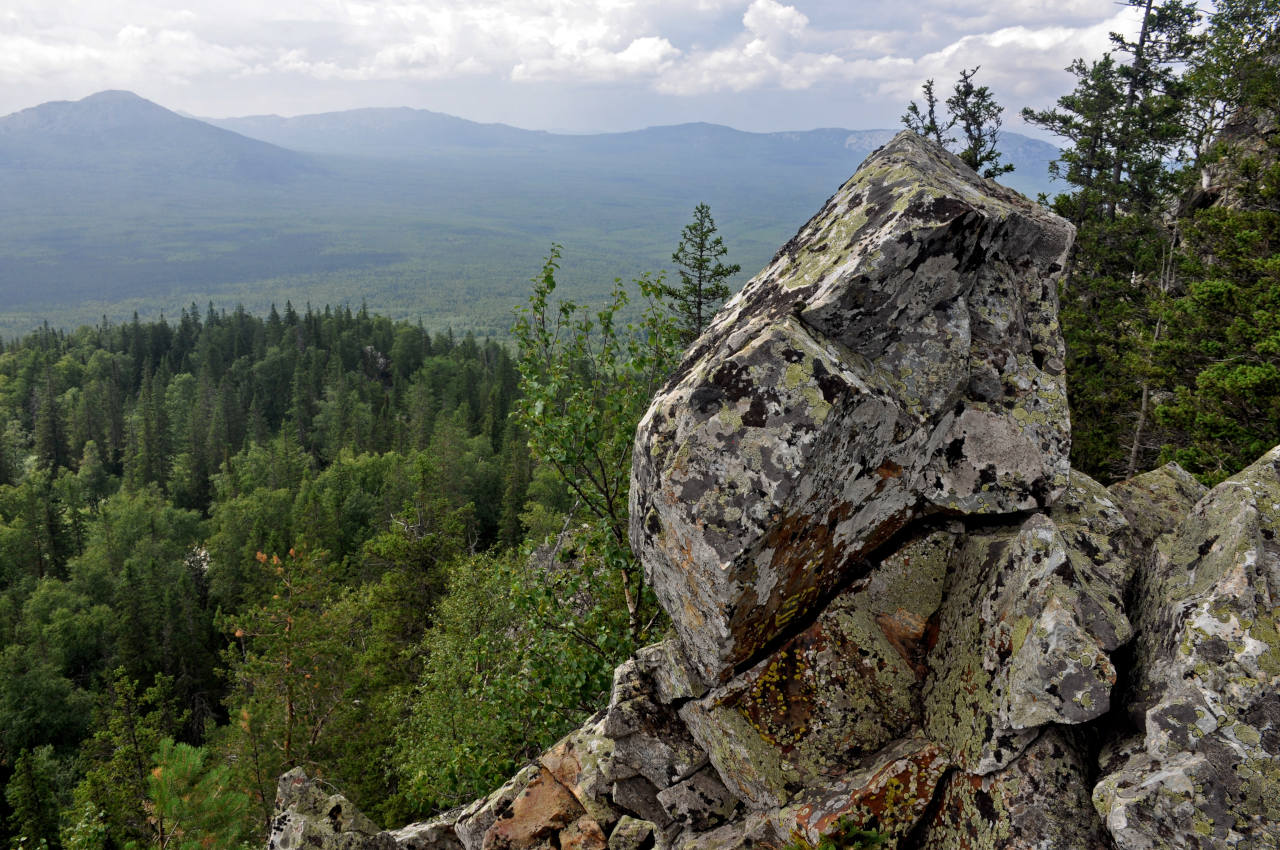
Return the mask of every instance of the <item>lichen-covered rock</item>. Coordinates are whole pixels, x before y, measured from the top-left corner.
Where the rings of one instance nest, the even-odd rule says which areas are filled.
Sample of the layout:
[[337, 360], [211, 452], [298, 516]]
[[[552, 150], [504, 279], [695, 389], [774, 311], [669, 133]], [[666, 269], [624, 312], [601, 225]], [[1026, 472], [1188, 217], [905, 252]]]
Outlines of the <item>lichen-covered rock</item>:
[[1141, 734], [1114, 747], [1103, 758], [1103, 776], [1094, 791], [1094, 801], [1121, 850], [1280, 846], [1280, 670], [1280, 539], [1280, 450], [1279, 446], [1246, 470], [1215, 488], [1200, 500], [1176, 534], [1166, 535], [1159, 547], [1152, 574], [1144, 580], [1135, 617], [1139, 628], [1131, 709]]
[[658, 800], [659, 790], [648, 780], [642, 776], [637, 775], [616, 781], [611, 788], [611, 800], [615, 806], [639, 818], [653, 823], [663, 830], [667, 830], [674, 821]]
[[567, 736], [542, 755], [538, 761], [556, 781], [572, 793], [591, 819], [607, 831], [622, 815], [609, 801], [610, 788], [615, 778], [613, 760], [615, 742], [603, 732], [604, 720], [599, 714], [579, 729]]
[[1208, 492], [1207, 488], [1177, 464], [1171, 462], [1157, 469], [1115, 484], [1108, 488], [1113, 498], [1125, 514], [1135, 534], [1145, 547], [1152, 547], [1164, 536], [1178, 529], [1194, 505]]
[[669, 639], [660, 643], [645, 647], [636, 652], [635, 662], [639, 669], [650, 677], [655, 687], [652, 697], [660, 704], [669, 705], [700, 697], [706, 693], [707, 687], [690, 664], [678, 639]]
[[411, 824], [389, 833], [400, 850], [463, 850], [463, 845], [457, 836], [454, 825], [458, 810], [432, 821]]
[[1054, 279], [1071, 240], [1071, 226], [1026, 199], [979, 178], [952, 155], [913, 134], [903, 133], [873, 155], [757, 277], [721, 311], [666, 388], [656, 397], [637, 432], [631, 493], [632, 543], [695, 668], [707, 682], [723, 682], [799, 615], [866, 568], [866, 557], [913, 518], [934, 511], [992, 514], [1046, 507], [1067, 485], [1069, 433]]
[[380, 850], [396, 850], [397, 843], [392, 834], [381, 830], [342, 795], [324, 793], [299, 766], [281, 776], [277, 784], [276, 811], [268, 838], [268, 850]]
[[573, 794], [543, 767], [497, 818], [484, 836], [482, 850], [554, 850], [570, 840], [581, 848], [604, 848], [606, 843], [602, 829], [589, 815]]
[[708, 765], [681, 782], [658, 793], [657, 800], [674, 822], [687, 829], [698, 830], [708, 830], [726, 821], [738, 805], [738, 798], [728, 791], [715, 771]]
[[694, 736], [731, 787], [757, 811], [785, 804], [792, 788], [811, 787], [837, 777], [920, 722], [920, 685], [924, 677], [930, 619], [938, 609], [957, 534], [948, 530], [925, 530], [918, 538], [906, 541], [860, 580], [836, 597], [810, 626], [782, 644], [764, 660], [700, 700], [688, 703], [680, 710]]
[[679, 837], [673, 846], [678, 850], [782, 850], [792, 845], [791, 840], [777, 829], [775, 817], [760, 813], [753, 813], [708, 832], [687, 833]]
[[901, 839], [913, 832], [934, 798], [936, 788], [952, 765], [941, 747], [918, 737], [911, 737], [896, 742], [875, 755], [864, 760], [864, 764], [833, 783], [815, 788], [803, 795], [787, 830], [816, 846], [822, 838], [843, 825], [879, 833], [884, 837], [883, 850], [896, 850]]
[[1052, 511], [1033, 514], [1019, 525], [978, 530], [968, 536], [955, 559], [939, 619], [939, 641], [930, 658], [931, 673], [925, 692], [925, 730], [936, 740], [949, 746], [957, 762], [969, 773], [984, 774], [1006, 767], [1037, 735], [1038, 727], [1049, 723], [1080, 724], [1107, 713], [1117, 674], [1109, 654], [1130, 638], [1131, 628], [1124, 611], [1123, 594], [1128, 568], [1121, 541], [1128, 525], [1101, 485], [1074, 471], [1069, 489]]
[[608, 839], [608, 850], [652, 850], [661, 843], [662, 834], [655, 824], [628, 816], [623, 816], [615, 826]]
[[1091, 772], [1081, 755], [1086, 749], [1065, 730], [1048, 728], [1006, 769], [986, 776], [962, 772], [954, 773], [948, 780], [938, 810], [929, 824], [921, 847], [926, 850], [1110, 850], [1111, 843], [1090, 801], [1087, 779]]
[[455, 831], [457, 836], [467, 850], [482, 850], [485, 835], [497, 820], [499, 816], [508, 810], [515, 799], [539, 773], [540, 765], [526, 765], [501, 787], [485, 797], [475, 801], [463, 809], [455, 823]]
[[707, 754], [693, 739], [675, 709], [656, 700], [656, 685], [637, 660], [631, 659], [616, 668], [608, 710], [601, 725], [602, 734], [612, 740], [612, 774], [615, 779], [623, 779], [639, 774], [660, 790], [683, 781], [707, 763]]

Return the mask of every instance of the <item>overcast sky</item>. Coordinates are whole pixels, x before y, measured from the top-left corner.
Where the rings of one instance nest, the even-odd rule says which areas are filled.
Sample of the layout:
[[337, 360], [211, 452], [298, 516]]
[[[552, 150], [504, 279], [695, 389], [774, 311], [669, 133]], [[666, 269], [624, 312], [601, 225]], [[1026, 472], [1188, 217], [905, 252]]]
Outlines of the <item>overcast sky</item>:
[[979, 81], [990, 85], [1006, 108], [1006, 127], [1020, 129], [1016, 114], [1023, 105], [1046, 106], [1071, 86], [1063, 67], [1075, 56], [1100, 56], [1111, 30], [1133, 32], [1137, 13], [1111, 0], [648, 0], [93, 0], [0, 0], [0, 115], [50, 100], [76, 99], [106, 88], [128, 89], [172, 109], [213, 117], [267, 113], [290, 115], [372, 106], [410, 106], [531, 128], [577, 131], [621, 130], [688, 121], [709, 121], [762, 131], [838, 126], [859, 129], [895, 126], [906, 103], [928, 76], [949, 87], [961, 68], [981, 64]]

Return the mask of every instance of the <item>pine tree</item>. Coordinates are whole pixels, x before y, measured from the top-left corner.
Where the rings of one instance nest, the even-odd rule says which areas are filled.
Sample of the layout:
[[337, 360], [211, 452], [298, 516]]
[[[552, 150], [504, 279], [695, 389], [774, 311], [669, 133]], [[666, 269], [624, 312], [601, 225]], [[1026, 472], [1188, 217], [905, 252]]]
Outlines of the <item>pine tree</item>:
[[721, 237], [716, 235], [717, 230], [708, 204], [700, 203], [695, 208], [692, 222], [683, 229], [680, 242], [671, 259], [677, 267], [681, 283], [676, 287], [659, 280], [657, 287], [661, 297], [667, 299], [680, 324], [681, 339], [687, 345], [697, 338], [707, 326], [718, 307], [729, 295], [727, 280], [742, 270], [739, 264], [725, 264], [720, 260], [728, 253]]

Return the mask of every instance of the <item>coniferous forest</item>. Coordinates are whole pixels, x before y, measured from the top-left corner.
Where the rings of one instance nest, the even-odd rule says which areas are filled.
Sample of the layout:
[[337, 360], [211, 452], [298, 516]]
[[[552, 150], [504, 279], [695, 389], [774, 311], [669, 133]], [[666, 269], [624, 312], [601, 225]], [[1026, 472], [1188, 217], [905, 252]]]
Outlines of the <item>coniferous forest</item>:
[[[589, 308], [556, 300], [559, 248], [552, 246], [506, 341], [476, 340], [343, 307], [272, 309], [267, 316], [193, 305], [177, 319], [36, 331], [0, 349], [0, 837], [13, 848], [240, 847], [263, 841], [279, 773], [299, 765], [330, 783], [386, 827], [466, 802], [492, 787], [603, 704], [614, 664], [666, 628], [627, 544], [627, 484], [633, 430], [647, 403], [719, 297], [711, 262], [724, 254], [708, 209], [675, 253], [711, 259], [679, 270], [680, 285], [655, 277], [616, 285], [610, 302]], [[1223, 480], [1280, 440], [1280, 1], [1221, 0], [1211, 15], [1182, 0], [1128, 0], [1143, 15], [1140, 33], [1070, 67], [1078, 83], [1053, 109], [1023, 113], [1064, 146], [1054, 168], [1063, 192], [1043, 200], [1079, 230], [1060, 291], [1074, 432], [1073, 466], [1108, 483], [1174, 459], [1208, 484]], [[907, 123], [996, 170], [1000, 111], [974, 69], [964, 71], [952, 98], [938, 98], [931, 80]]]

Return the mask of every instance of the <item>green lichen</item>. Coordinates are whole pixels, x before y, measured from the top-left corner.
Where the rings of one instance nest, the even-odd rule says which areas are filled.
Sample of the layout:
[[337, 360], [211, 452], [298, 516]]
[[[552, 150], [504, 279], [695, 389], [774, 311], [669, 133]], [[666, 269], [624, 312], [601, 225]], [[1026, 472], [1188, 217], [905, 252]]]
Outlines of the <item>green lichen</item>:
[[1257, 660], [1259, 667], [1263, 672], [1272, 677], [1280, 677], [1280, 631], [1277, 624], [1277, 619], [1280, 614], [1280, 609], [1274, 609], [1260, 613], [1248, 628], [1251, 637], [1265, 645], [1268, 649], [1260, 655]]
[[1030, 617], [1024, 615], [1018, 617], [1014, 622], [1012, 630], [1012, 650], [1015, 655], [1020, 651], [1026, 640], [1030, 629], [1033, 623]]

